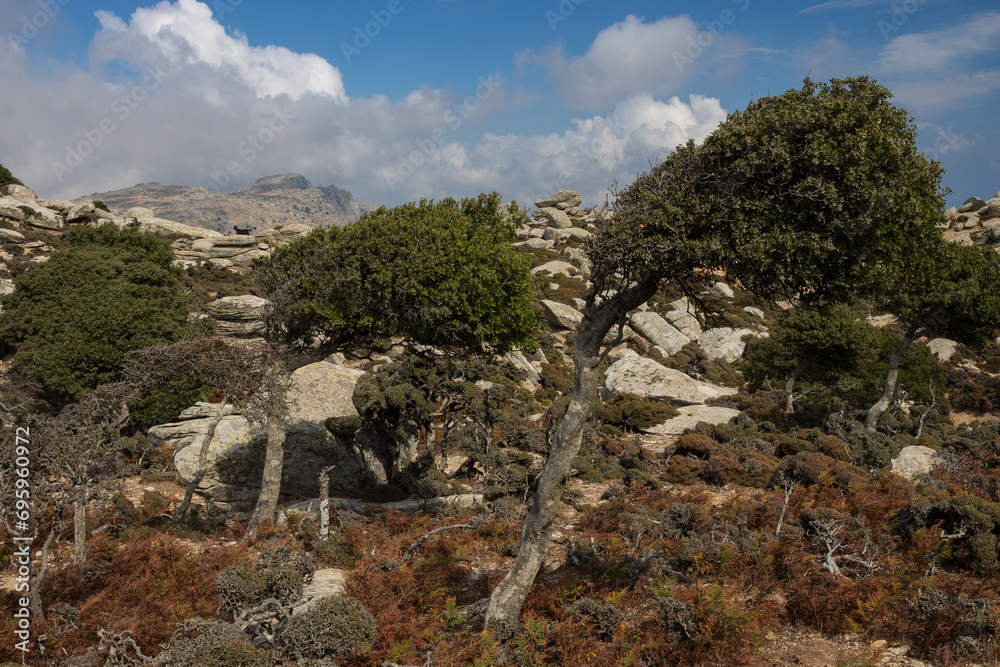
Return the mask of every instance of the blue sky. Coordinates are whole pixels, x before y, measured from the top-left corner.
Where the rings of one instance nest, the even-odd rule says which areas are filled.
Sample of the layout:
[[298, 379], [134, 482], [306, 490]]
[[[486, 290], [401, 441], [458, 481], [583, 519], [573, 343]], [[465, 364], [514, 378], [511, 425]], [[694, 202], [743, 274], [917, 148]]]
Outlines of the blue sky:
[[180, 0], [146, 4], [116, 0], [0, 0], [0, 161], [45, 198], [69, 198], [156, 180], [231, 192], [269, 174], [299, 172], [316, 184], [349, 188], [357, 199], [392, 205], [425, 197], [464, 196], [494, 190], [525, 205], [561, 186], [581, 191], [587, 204], [602, 202], [612, 182], [625, 183], [686, 139], [702, 140], [729, 113], [760, 97], [798, 87], [806, 74], [817, 80], [868, 74], [890, 88], [919, 125], [921, 148], [944, 164], [951, 205], [973, 195], [988, 198], [1000, 189], [1000, 127], [996, 122], [1000, 89], [1000, 7], [982, 0], [769, 0], [714, 0], [675, 2], [589, 0], [396, 0], [272, 3], [249, 0]]

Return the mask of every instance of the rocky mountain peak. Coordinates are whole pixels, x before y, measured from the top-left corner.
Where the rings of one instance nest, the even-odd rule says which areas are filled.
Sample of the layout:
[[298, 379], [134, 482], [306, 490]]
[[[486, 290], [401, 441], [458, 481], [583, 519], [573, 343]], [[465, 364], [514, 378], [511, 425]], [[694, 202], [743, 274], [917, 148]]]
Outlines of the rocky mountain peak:
[[307, 190], [313, 187], [310, 181], [300, 174], [294, 173], [290, 174], [278, 175], [260, 178], [252, 185], [233, 194], [264, 194], [276, 191], [289, 190]]
[[376, 205], [356, 202], [351, 192], [332, 185], [317, 187], [299, 173], [263, 177], [249, 187], [230, 193], [213, 192], [197, 186], [145, 183], [121, 190], [92, 194], [76, 201], [80, 203], [101, 200], [119, 217], [132, 208], [139, 207], [150, 209], [155, 217], [230, 235], [236, 226], [260, 232], [280, 226], [297, 225], [320, 226], [347, 224], [356, 220], [366, 211], [376, 209]]

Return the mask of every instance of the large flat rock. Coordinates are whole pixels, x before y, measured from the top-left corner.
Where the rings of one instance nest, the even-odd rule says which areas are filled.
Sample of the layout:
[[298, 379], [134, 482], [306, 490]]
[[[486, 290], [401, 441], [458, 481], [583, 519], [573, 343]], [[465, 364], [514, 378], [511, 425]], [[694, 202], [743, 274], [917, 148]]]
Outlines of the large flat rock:
[[668, 356], [678, 352], [690, 342], [689, 338], [659, 315], [651, 311], [632, 313], [630, 320], [631, 327], [647, 339], [665, 350]]
[[705, 422], [713, 425], [726, 424], [732, 419], [740, 414], [738, 410], [727, 408], [703, 405], [693, 405], [679, 408], [680, 415], [661, 424], [644, 430], [647, 433], [663, 435], [681, 435], [688, 429], [694, 428], [698, 423]]
[[751, 329], [715, 328], [704, 332], [698, 339], [698, 343], [708, 359], [713, 360], [722, 358], [731, 363], [740, 358], [744, 352], [746, 344], [743, 338], [749, 335], [758, 335]]
[[557, 302], [548, 300], [542, 300], [540, 304], [544, 307], [545, 316], [552, 326], [565, 329], [576, 330], [579, 326], [583, 318], [582, 314], [571, 306]]
[[735, 394], [738, 390], [698, 381], [679, 371], [667, 368], [650, 359], [636, 356], [627, 356], [614, 363], [605, 373], [605, 387], [610, 391], [621, 394], [633, 394], [647, 398], [657, 398], [690, 405], [701, 404], [712, 398]]

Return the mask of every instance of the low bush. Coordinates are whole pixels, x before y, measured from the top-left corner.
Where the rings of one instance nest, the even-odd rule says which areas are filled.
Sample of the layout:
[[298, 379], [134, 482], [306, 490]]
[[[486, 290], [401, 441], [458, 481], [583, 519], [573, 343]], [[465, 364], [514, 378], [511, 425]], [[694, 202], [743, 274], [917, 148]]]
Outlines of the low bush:
[[182, 623], [174, 636], [157, 657], [156, 664], [160, 667], [211, 667], [224, 665], [228, 667], [268, 667], [273, 664], [267, 653], [257, 649], [251, 644], [248, 637], [234, 625], [214, 620], [195, 618]]
[[343, 656], [358, 647], [370, 647], [374, 641], [376, 627], [374, 618], [358, 601], [344, 597], [328, 597], [321, 600], [310, 610], [289, 620], [275, 638], [275, 653], [282, 659], [290, 661], [301, 661], [318, 660], [331, 656]]

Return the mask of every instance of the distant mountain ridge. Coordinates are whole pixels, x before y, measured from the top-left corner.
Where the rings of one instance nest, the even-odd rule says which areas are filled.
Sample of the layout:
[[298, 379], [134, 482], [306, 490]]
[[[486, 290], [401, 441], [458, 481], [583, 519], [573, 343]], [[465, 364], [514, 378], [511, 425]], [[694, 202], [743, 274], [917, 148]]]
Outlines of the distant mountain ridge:
[[249, 187], [228, 194], [209, 191], [200, 186], [168, 185], [157, 183], [141, 183], [129, 188], [80, 197], [77, 201], [102, 200], [116, 215], [134, 207], [145, 207], [153, 210], [157, 217], [230, 235], [236, 225], [262, 231], [279, 225], [304, 224], [315, 226], [344, 225], [356, 220], [365, 212], [378, 208], [375, 204], [355, 201], [351, 192], [333, 185], [317, 187], [302, 175], [293, 173], [262, 178]]

